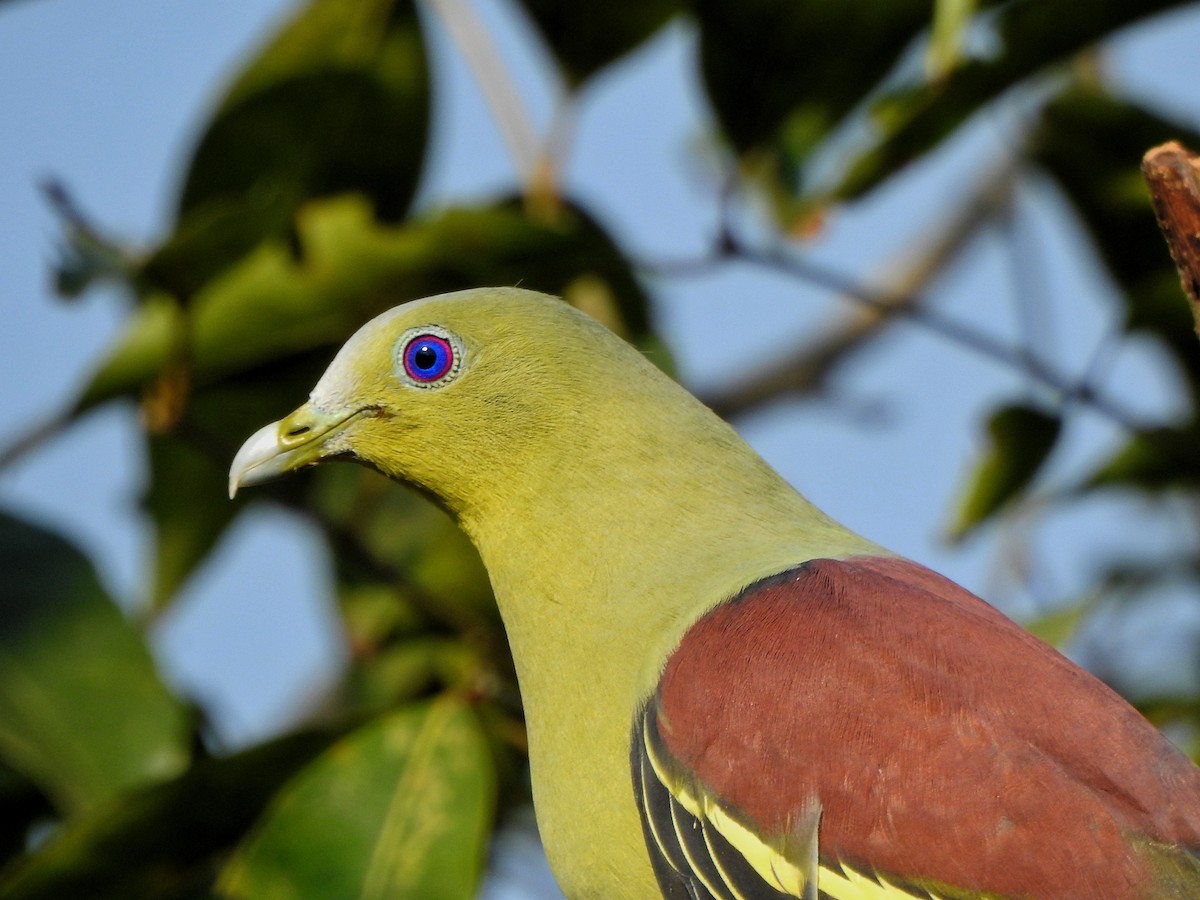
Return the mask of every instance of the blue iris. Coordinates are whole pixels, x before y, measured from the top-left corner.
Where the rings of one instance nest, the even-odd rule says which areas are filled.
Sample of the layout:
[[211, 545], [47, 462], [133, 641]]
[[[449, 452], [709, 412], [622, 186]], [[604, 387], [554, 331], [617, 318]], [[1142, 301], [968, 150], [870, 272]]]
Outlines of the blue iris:
[[455, 363], [454, 348], [450, 341], [438, 335], [424, 334], [411, 339], [406, 346], [402, 356], [405, 373], [415, 381], [422, 383], [432, 383], [446, 376], [452, 369]]

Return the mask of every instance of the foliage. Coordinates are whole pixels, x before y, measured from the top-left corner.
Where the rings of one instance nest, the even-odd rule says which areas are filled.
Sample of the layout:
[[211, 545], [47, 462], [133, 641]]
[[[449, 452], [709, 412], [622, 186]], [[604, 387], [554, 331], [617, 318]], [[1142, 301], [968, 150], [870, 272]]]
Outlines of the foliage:
[[[533, 180], [513, 197], [442, 209], [411, 209], [428, 153], [430, 15], [420, 16], [412, 0], [309, 0], [234, 80], [203, 130], [183, 176], [174, 230], [149, 252], [134, 253], [75, 215], [65, 216], [69, 245], [57, 276], [65, 292], [116, 278], [136, 300], [122, 339], [96, 366], [65, 418], [132, 397], [141, 405], [151, 477], [143, 508], [157, 540], [147, 580], [155, 609], [169, 605], [248, 506], [279, 503], [316, 521], [330, 545], [350, 662], [338, 692], [301, 731], [229, 757], [208, 758], [191, 711], [161, 684], [144, 642], [145, 624], [123, 618], [83, 557], [59, 537], [8, 515], [0, 519], [0, 801], [6, 810], [0, 897], [472, 897], [497, 812], [528, 801], [523, 775], [523, 735], [513, 670], [485, 574], [471, 547], [438, 510], [366, 470], [336, 466], [225, 500], [225, 471], [241, 439], [299, 403], [336, 348], [368, 317], [401, 301], [469, 286], [515, 283], [564, 295], [669, 364], [651, 331], [651, 298], [629, 252], [579, 203]], [[730, 215], [701, 270], [752, 264], [857, 297], [868, 315], [821, 347], [811, 347], [711, 403], [730, 417], [785, 395], [823, 389], [828, 372], [904, 317], [1025, 373], [1039, 399], [1008, 398], [987, 423], [990, 445], [967, 484], [952, 530], [961, 539], [1034, 505], [1042, 510], [1093, 492], [1119, 490], [1196, 499], [1200, 349], [1136, 170], [1142, 151], [1168, 137], [1200, 140], [1112, 91], [1088, 63], [1100, 43], [1137, 19], [1176, 4], [1097, 2], [1083, 18], [1067, 0], [941, 5], [933, 23], [929, 3], [666, 0], [592, 5], [520, 0], [573, 93], [681, 18], [698, 32], [696, 68], [709, 101], [729, 191], [713, 197], [714, 208], [769, 208], [769, 220], [740, 233]], [[1151, 338], [1187, 380], [1189, 411], [1175, 422], [1144, 426], [1090, 382], [986, 335], [946, 325], [923, 306], [919, 289], [963, 255], [973, 236], [1005, 216], [1004, 205], [978, 202], [1034, 170], [1053, 183], [1075, 212], [1126, 307], [1126, 334]], [[1011, 157], [980, 192], [946, 197], [962, 228], [887, 292], [807, 267], [799, 240], [832, 205], [861, 198], [1004, 102], [1024, 110], [1010, 130]], [[1043, 470], [1081, 409], [1124, 424], [1128, 445], [1054, 496], [1038, 496]], [[1098, 607], [1095, 597], [1069, 598], [1043, 632], [1063, 640]], [[1159, 697], [1149, 704], [1159, 724], [1198, 723], [1196, 698]], [[1122, 578], [1116, 573], [1096, 590], [1149, 591], [1158, 577]], [[1200, 547], [1183, 568], [1196, 586]]]

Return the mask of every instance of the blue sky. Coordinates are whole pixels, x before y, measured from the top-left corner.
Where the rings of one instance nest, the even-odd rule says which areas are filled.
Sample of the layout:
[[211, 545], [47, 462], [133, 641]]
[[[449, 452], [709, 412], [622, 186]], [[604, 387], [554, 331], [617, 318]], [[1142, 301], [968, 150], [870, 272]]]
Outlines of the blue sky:
[[[47, 276], [57, 227], [36, 187], [47, 175], [61, 178], [97, 222], [137, 243], [163, 236], [180, 167], [223, 82], [290, 4], [277, 0], [207, 0], [203, 2], [26, 0], [0, 4], [0, 207], [0, 311], [0, 442], [7, 442], [67, 402], [120, 325], [128, 299], [102, 290], [70, 304], [53, 297]], [[839, 378], [830, 402], [784, 405], [741, 424], [747, 438], [801, 490], [835, 517], [887, 546], [932, 565], [1019, 616], [1038, 612], [1025, 596], [996, 596], [989, 590], [1007, 545], [992, 537], [952, 551], [939, 538], [988, 408], [1022, 393], [1020, 378], [938, 338], [906, 326]], [[336, 673], [339, 655], [321, 544], [301, 523], [265, 509], [243, 520], [155, 632], [155, 652], [172, 683], [208, 704], [231, 746], [273, 733]], [[692, 34], [677, 26], [584, 91], [564, 181], [643, 259], [676, 259], [702, 254], [714, 228], [713, 172], [704, 159], [708, 120], [692, 64]], [[63, 531], [92, 556], [116, 597], [136, 605], [150, 537], [135, 511], [146, 469], [132, 429], [132, 408], [114, 408], [95, 415], [0, 476], [0, 501]], [[659, 321], [689, 385], [714, 388], [748, 357], [769, 358], [812, 332], [837, 307], [821, 291], [733, 266], [715, 278], [653, 282]], [[996, 122], [981, 122], [969, 136], [858, 207], [839, 212], [811, 249], [818, 259], [856, 273], [870, 273], [905, 248], [913, 221], [945, 202], [945, 184], [966, 186], [983, 160], [1000, 151]], [[433, 205], [505, 191], [515, 183], [512, 163], [459, 55], [435, 26], [434, 60], [442, 99], [422, 202]], [[1020, 197], [1031, 242], [1049, 262], [1041, 275], [1057, 360], [1081, 365], [1118, 312], [1106, 286], [1088, 278], [1085, 249], [1053, 198], [1031, 185]], [[1200, 15], [1153, 22], [1125, 39], [1107, 62], [1130, 92], [1155, 98], [1200, 128]], [[1056, 547], [1049, 580], [1066, 594], [1107, 554], [1134, 545], [1161, 551], [1195, 536], [1133, 502], [1113, 501], [1058, 520], [1039, 539]], [[1003, 241], [986, 239], [934, 291], [942, 310], [1003, 334], [1012, 334], [1012, 260]], [[549, 123], [557, 99], [545, 56], [499, 0], [479, 0], [480, 7], [541, 129]], [[1151, 416], [1169, 413], [1178, 396], [1171, 378], [1135, 347], [1116, 362], [1112, 389]], [[1117, 436], [1104, 422], [1087, 420], [1070, 435], [1060, 465], [1100, 454]], [[1175, 598], [1163, 598], [1179, 623], [1159, 651], [1184, 655], [1200, 628], [1200, 616]]]

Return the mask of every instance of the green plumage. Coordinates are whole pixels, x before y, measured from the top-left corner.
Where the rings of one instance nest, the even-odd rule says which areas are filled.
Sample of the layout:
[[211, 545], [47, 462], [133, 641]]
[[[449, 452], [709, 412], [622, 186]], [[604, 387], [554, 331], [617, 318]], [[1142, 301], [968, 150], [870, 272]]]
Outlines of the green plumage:
[[[640, 900], [658, 895], [630, 773], [631, 727], [656, 690], [668, 660], [700, 618], [751, 585], [813, 559], [888, 558], [887, 552], [834, 523], [796, 493], [722, 421], [605, 328], [557, 299], [522, 290], [498, 288], [464, 292], [406, 304], [367, 323], [341, 350], [302, 408], [251, 436], [232, 465], [230, 490], [328, 459], [352, 457], [439, 499], [476, 544], [490, 575], [516, 663], [527, 718], [535, 803], [541, 833], [553, 871], [568, 897]], [[413, 336], [445, 341], [456, 367], [442, 374], [440, 358]], [[845, 897], [900, 897], [869, 877], [880, 893], [838, 893]], [[805, 646], [796, 646], [793, 665], [804, 666]], [[1181, 868], [1178, 883], [1196, 884]]]

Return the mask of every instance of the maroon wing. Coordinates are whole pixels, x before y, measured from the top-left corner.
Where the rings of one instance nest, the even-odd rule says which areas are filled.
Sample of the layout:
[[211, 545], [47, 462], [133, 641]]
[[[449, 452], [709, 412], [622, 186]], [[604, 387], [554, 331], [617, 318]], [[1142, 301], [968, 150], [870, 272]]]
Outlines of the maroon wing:
[[[890, 558], [860, 557], [849, 560], [816, 560], [752, 586], [698, 620], [668, 660], [656, 692], [638, 718], [633, 749], [634, 780], [647, 829], [656, 816], [672, 816], [670, 791], [653, 782], [643, 748], [652, 747], [767, 842], [779, 847], [815, 807], [820, 809], [819, 850], [821, 867], [847, 866], [900, 884], [947, 892], [1046, 898], [1176, 896], [1168, 885], [1191, 885], [1177, 896], [1200, 896], [1200, 771], [1112, 690], [967, 591], [915, 563]], [[650, 847], [665, 890], [707, 896], [685, 867], [699, 857]], [[738, 888], [743, 896], [779, 896], [749, 885]]]

